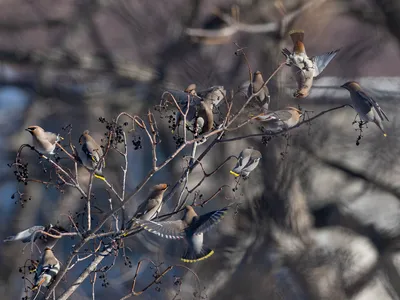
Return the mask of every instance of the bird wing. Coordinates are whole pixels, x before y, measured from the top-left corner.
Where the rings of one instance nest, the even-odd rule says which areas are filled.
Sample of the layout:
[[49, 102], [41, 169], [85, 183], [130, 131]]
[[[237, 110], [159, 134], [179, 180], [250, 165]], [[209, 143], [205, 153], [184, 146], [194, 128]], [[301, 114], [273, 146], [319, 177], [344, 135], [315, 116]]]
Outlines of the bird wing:
[[229, 207], [225, 207], [225, 208], [208, 213], [202, 215], [197, 218], [195, 227], [193, 231], [193, 234], [200, 234], [206, 232], [220, 222], [225, 215]]
[[156, 199], [152, 198], [150, 198], [141, 203], [138, 208], [135, 214], [135, 218], [138, 218], [143, 215], [147, 213], [147, 212], [160, 204]]
[[311, 57], [314, 67], [314, 77], [317, 77], [326, 67], [330, 62], [336, 55], [340, 50], [341, 49], [336, 49], [336, 50], [322, 54], [317, 56]]
[[388, 122], [389, 120], [387, 116], [378, 103], [372, 98], [362, 91], [357, 91], [356, 93], [365, 101], [372, 107], [374, 107], [378, 114], [382, 121], [385, 118]]
[[93, 143], [89, 143], [87, 142], [82, 145], [82, 150], [87, 157], [91, 160], [97, 163], [102, 155], [103, 155], [103, 152], [100, 146], [96, 145], [93, 145]]
[[285, 110], [279, 110], [277, 111], [272, 113], [272, 114], [275, 118], [276, 119], [283, 121], [286, 121], [290, 119], [291, 117], [292, 119], [292, 115], [289, 111]]
[[54, 133], [50, 132], [44, 132], [43, 135], [47, 141], [48, 140], [51, 144], [54, 144], [59, 141], [59, 136]]
[[16, 241], [20, 240], [25, 243], [31, 241], [32, 235], [36, 232], [41, 230], [45, 230], [45, 227], [43, 226], [34, 226], [20, 232], [13, 236], [10, 236], [5, 239], [4, 238], [4, 242]]
[[182, 220], [170, 221], [166, 221], [158, 222], [142, 220], [138, 220], [137, 223], [144, 229], [152, 233], [168, 239], [181, 239], [185, 237], [185, 230], [186, 226]]
[[243, 168], [248, 162], [250, 158], [250, 155], [245, 155], [247, 151], [251, 150], [249, 149], [244, 149], [239, 155], [238, 160], [236, 165], [232, 170], [236, 172], [236, 173], [240, 173], [240, 172]]

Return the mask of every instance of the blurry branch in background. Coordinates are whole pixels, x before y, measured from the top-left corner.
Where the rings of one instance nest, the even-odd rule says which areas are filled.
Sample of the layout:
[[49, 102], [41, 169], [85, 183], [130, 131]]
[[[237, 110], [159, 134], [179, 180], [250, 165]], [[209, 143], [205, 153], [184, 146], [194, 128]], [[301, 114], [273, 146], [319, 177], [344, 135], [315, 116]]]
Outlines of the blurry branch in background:
[[400, 187], [396, 187], [381, 180], [375, 176], [369, 174], [364, 170], [357, 170], [337, 160], [330, 159], [325, 157], [325, 158], [320, 155], [316, 153], [311, 148], [301, 144], [301, 148], [309, 154], [313, 158], [327, 166], [340, 171], [347, 175], [364, 181], [375, 186], [383, 191], [391, 194], [400, 200]]
[[211, 29], [189, 28], [186, 29], [185, 32], [188, 36], [195, 38], [208, 38], [213, 39], [230, 37], [234, 35], [239, 32], [256, 33], [274, 33], [285, 32], [287, 25], [295, 19], [298, 15], [302, 13], [306, 10], [316, 5], [320, 5], [327, 0], [311, 0], [296, 10], [285, 15], [280, 22], [274, 22], [263, 24], [245, 24], [240, 22], [234, 18], [230, 15], [225, 13], [217, 12], [216, 15], [222, 19], [226, 24], [226, 26], [220, 29]]

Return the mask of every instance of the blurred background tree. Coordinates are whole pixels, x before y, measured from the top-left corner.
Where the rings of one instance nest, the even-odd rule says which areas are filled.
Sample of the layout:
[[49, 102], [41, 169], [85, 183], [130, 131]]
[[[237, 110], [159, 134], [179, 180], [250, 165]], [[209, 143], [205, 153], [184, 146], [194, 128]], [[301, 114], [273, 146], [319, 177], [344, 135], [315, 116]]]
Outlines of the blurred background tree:
[[[239, 150], [251, 144], [263, 153], [262, 163], [249, 180], [239, 186], [241, 205], [236, 214], [223, 222], [216, 231], [207, 234], [207, 242], [215, 248], [215, 255], [203, 262], [190, 266], [199, 275], [201, 295], [213, 299], [400, 299], [398, 241], [400, 230], [400, 210], [397, 179], [399, 175], [397, 118], [399, 81], [400, 2], [393, 0], [289, 0], [189, 1], [73, 0], [1, 0], [0, 5], [0, 97], [2, 164], [0, 192], [2, 196], [1, 233], [4, 237], [34, 225], [69, 221], [62, 214], [82, 211], [84, 204], [76, 190], [68, 189], [62, 195], [56, 190], [31, 183], [22, 191], [33, 198], [22, 205], [10, 196], [17, 190], [14, 174], [7, 164], [13, 161], [20, 144], [30, 142], [30, 135], [22, 129], [33, 123], [63, 135], [63, 128], [71, 123], [73, 143], [77, 143], [82, 130], [89, 129], [95, 138], [102, 139], [105, 129], [99, 118], [113, 119], [121, 110], [142, 115], [159, 102], [162, 92], [169, 88], [182, 89], [194, 82], [202, 89], [222, 84], [229, 90], [236, 90], [248, 80], [247, 67], [242, 58], [234, 55], [238, 45], [244, 47], [253, 69], [260, 69], [267, 77], [283, 60], [280, 49], [291, 44], [286, 32], [294, 28], [304, 29], [308, 55], [313, 55], [340, 48], [340, 53], [315, 83], [310, 96], [300, 100], [291, 98], [294, 86], [288, 70], [281, 71], [268, 85], [271, 92], [271, 109], [283, 108], [287, 104], [298, 105], [314, 113], [349, 102], [348, 93], [338, 87], [348, 80], [356, 80], [367, 87], [389, 116], [391, 122], [386, 124], [389, 138], [383, 138], [375, 126], [364, 129], [360, 145], [356, 146], [357, 133], [352, 123], [355, 113], [350, 109], [336, 111], [290, 133], [290, 138], [277, 137], [264, 144], [261, 138], [252, 138], [229, 144], [218, 144], [203, 163], [209, 171], [230, 155], [238, 155]], [[21, 252], [21, 244], [1, 244], [0, 291], [4, 300], [24, 297], [24, 286], [18, 269], [30, 255], [28, 248]], [[140, 258], [147, 257], [167, 265], [177, 263], [181, 247], [142, 232], [125, 243], [132, 251], [128, 254], [134, 266]], [[198, 289], [192, 273], [181, 270], [172, 272], [158, 285], [140, 296], [144, 299], [192, 299]], [[107, 275], [108, 288], [96, 285], [96, 299], [119, 299], [130, 291], [134, 273], [121, 259]], [[144, 142], [143, 149], [134, 151], [130, 156], [127, 189], [132, 191], [151, 166], [151, 154]], [[185, 164], [181, 157], [152, 179], [150, 184], [178, 179]], [[229, 177], [229, 166], [225, 166], [219, 177], [206, 180], [200, 190], [205, 198], [211, 196]], [[166, 158], [176, 147], [166, 120], [160, 128], [162, 139], [159, 156]], [[107, 175], [111, 182], [121, 181], [120, 160], [108, 158]], [[54, 248], [61, 262], [65, 262], [74, 240], [62, 239]], [[69, 299], [92, 299], [92, 286], [86, 280]], [[232, 196], [232, 191], [224, 191], [203, 210], [208, 211], [225, 205]], [[56, 290], [58, 295], [71, 285], [82, 269], [74, 268]], [[107, 195], [100, 184], [94, 185], [98, 207], [108, 207]], [[152, 280], [153, 271], [143, 267], [137, 285], [142, 288]], [[146, 187], [125, 209], [131, 215], [147, 193]], [[260, 132], [256, 125], [242, 127], [238, 135]], [[45, 177], [39, 165], [32, 176]], [[167, 213], [174, 205], [173, 201], [162, 210]], [[193, 175], [201, 177], [202, 171], [196, 169]], [[80, 176], [89, 176], [83, 168]]]

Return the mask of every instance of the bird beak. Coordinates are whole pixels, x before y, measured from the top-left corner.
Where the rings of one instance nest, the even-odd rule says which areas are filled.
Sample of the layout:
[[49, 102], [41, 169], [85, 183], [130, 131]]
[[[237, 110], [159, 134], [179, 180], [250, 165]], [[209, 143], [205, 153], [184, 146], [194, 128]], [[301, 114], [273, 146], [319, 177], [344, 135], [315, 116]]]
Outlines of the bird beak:
[[32, 130], [28, 128], [24, 129], [29, 132], [32, 132]]
[[82, 134], [79, 138], [79, 144], [82, 145], [82, 140], [83, 136]]
[[344, 85], [346, 84], [344, 84], [339, 87], [343, 88], [347, 89], [348, 88]]

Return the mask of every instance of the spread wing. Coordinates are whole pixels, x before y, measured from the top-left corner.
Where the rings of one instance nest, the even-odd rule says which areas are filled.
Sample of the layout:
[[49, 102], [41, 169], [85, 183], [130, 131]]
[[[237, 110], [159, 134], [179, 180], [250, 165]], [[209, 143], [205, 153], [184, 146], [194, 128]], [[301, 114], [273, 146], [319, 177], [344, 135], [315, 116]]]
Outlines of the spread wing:
[[36, 232], [40, 230], [45, 230], [45, 227], [43, 226], [34, 226], [32, 227], [27, 229], [16, 234], [17, 235], [7, 237], [4, 241], [5, 242], [17, 241], [20, 240], [25, 243], [28, 242], [30, 242], [32, 237], [34, 234]]
[[225, 207], [225, 208], [202, 215], [197, 219], [196, 224], [196, 228], [195, 228], [193, 233], [196, 234], [200, 234], [208, 231], [213, 227], [220, 222], [227, 212], [228, 208], [229, 207]]
[[168, 239], [181, 239], [185, 237], [185, 225], [182, 220], [170, 221], [166, 221], [158, 222], [142, 220], [138, 220], [137, 223], [144, 229], [152, 233]]
[[336, 55], [340, 50], [341, 49], [339, 49], [329, 52], [316, 56], [312, 57], [311, 59], [313, 63], [314, 67], [314, 77], [317, 77], [326, 67], [330, 62]]
[[388, 121], [389, 121], [388, 117], [376, 101], [372, 98], [366, 94], [362, 91], [357, 91], [357, 93], [361, 98], [367, 102], [368, 102], [371, 107], [374, 107], [378, 114], [382, 121], [384, 118]]

